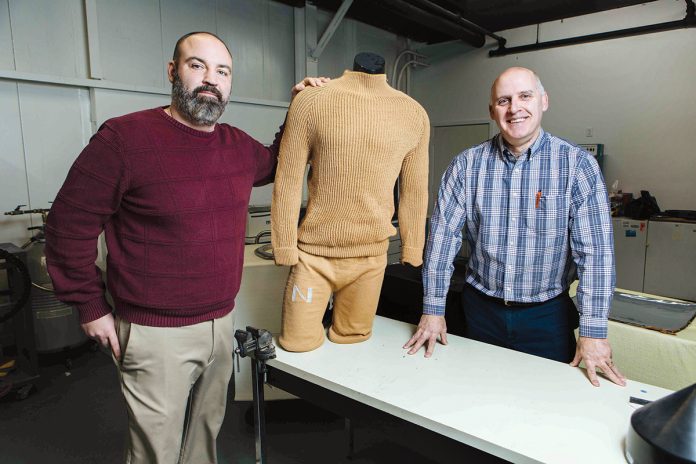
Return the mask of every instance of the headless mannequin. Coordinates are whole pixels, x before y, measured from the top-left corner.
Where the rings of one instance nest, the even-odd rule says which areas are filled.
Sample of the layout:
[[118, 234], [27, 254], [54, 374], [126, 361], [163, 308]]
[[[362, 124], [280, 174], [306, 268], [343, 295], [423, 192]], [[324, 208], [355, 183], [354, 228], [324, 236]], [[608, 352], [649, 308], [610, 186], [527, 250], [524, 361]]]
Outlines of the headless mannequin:
[[353, 71], [363, 72], [369, 74], [385, 74], [385, 61], [383, 57], [374, 53], [367, 52], [357, 53], [354, 59]]
[[[274, 186], [272, 213], [272, 242], [276, 264], [292, 266], [284, 294], [282, 324], [279, 343], [285, 350], [301, 352], [316, 349], [325, 341], [326, 333], [322, 321], [329, 300], [333, 296], [333, 309], [325, 320], [329, 326], [328, 339], [335, 343], [358, 343], [370, 339], [387, 260], [388, 239], [395, 231], [389, 206], [396, 177], [403, 177], [399, 225], [402, 241], [401, 260], [416, 266], [421, 264], [427, 206], [427, 181], [429, 124], [426, 113], [416, 102], [388, 85], [385, 73], [385, 60], [375, 53], [359, 53], [354, 58], [353, 69], [320, 90], [306, 94], [294, 100], [289, 113]], [[305, 167], [309, 161], [311, 166], [307, 212], [298, 229], [297, 218]]]

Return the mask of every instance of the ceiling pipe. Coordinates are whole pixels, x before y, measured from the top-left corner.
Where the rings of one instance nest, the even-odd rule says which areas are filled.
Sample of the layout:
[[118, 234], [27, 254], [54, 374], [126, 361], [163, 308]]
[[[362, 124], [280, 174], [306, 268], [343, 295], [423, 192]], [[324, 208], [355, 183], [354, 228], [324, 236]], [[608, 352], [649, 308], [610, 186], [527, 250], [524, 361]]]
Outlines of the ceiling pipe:
[[490, 57], [502, 56], [513, 54], [560, 47], [626, 37], [653, 33], [685, 28], [696, 27], [696, 9], [692, 0], [686, 0], [687, 8], [686, 16], [681, 20], [643, 26], [576, 37], [507, 48], [503, 46], [489, 52]]
[[419, 6], [432, 10], [442, 17], [459, 24], [469, 29], [494, 39], [498, 42], [498, 47], [505, 47], [506, 39], [464, 18], [459, 14], [453, 12], [434, 3], [429, 0], [408, 0], [411, 2]]
[[403, 0], [380, 0], [382, 4], [390, 6], [394, 11], [399, 13], [412, 21], [433, 29], [449, 36], [453, 38], [461, 40], [477, 48], [483, 47], [485, 40], [484, 34], [472, 31], [439, 16], [423, 10]]

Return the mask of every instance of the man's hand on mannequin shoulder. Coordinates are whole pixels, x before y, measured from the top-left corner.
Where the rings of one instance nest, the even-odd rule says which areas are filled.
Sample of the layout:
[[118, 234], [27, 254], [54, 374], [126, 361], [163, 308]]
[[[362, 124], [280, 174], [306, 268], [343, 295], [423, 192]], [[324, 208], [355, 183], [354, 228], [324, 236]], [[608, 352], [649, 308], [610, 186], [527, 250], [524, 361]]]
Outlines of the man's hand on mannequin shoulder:
[[570, 365], [576, 368], [583, 360], [585, 364], [587, 376], [591, 383], [596, 387], [600, 386], [597, 376], [597, 368], [601, 369], [605, 376], [614, 383], [622, 386], [626, 386], [625, 377], [618, 369], [614, 362], [613, 364], [611, 347], [607, 339], [599, 339], [579, 336], [575, 356]]
[[426, 349], [425, 356], [427, 358], [432, 356], [439, 336], [440, 341], [443, 345], [447, 345], [447, 338], [446, 334], [447, 330], [446, 324], [444, 316], [430, 315], [423, 314], [421, 318], [415, 333], [403, 347], [405, 349], [409, 349], [408, 354], [414, 354], [425, 344]]
[[113, 315], [110, 313], [100, 318], [95, 320], [81, 325], [83, 330], [87, 336], [97, 341], [105, 348], [110, 348], [116, 359], [120, 360], [121, 356], [120, 347], [115, 328], [115, 321]]
[[307, 86], [317, 87], [321, 87], [326, 83], [330, 81], [330, 78], [324, 77], [306, 77], [291, 88], [291, 99], [295, 97], [300, 91], [304, 90]]

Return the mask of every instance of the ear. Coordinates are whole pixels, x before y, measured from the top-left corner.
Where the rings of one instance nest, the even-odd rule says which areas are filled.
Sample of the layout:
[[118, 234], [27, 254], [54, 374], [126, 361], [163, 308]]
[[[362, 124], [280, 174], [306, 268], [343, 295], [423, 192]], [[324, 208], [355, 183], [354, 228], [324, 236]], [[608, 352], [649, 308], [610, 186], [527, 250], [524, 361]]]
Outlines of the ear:
[[548, 109], [549, 103], [548, 94], [545, 92], [542, 97], [542, 109], [544, 112]]
[[489, 111], [489, 115], [491, 119], [491, 120], [495, 120], [494, 114], [493, 111], [493, 105], [491, 104], [490, 103], [488, 107]]
[[176, 69], [176, 64], [173, 60], [168, 62], [168, 67], [167, 71], [168, 77], [170, 83], [173, 83], [174, 77], [174, 72]]

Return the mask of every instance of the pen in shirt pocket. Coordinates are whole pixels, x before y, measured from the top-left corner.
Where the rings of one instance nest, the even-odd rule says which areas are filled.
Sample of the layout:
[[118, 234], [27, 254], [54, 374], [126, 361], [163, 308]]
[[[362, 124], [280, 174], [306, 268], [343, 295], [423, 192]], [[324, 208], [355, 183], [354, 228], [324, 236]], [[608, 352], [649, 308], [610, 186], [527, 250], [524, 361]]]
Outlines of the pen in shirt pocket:
[[540, 201], [542, 196], [542, 192], [543, 191], [539, 190], [536, 195], [535, 204], [535, 209], [538, 209], [540, 205]]

